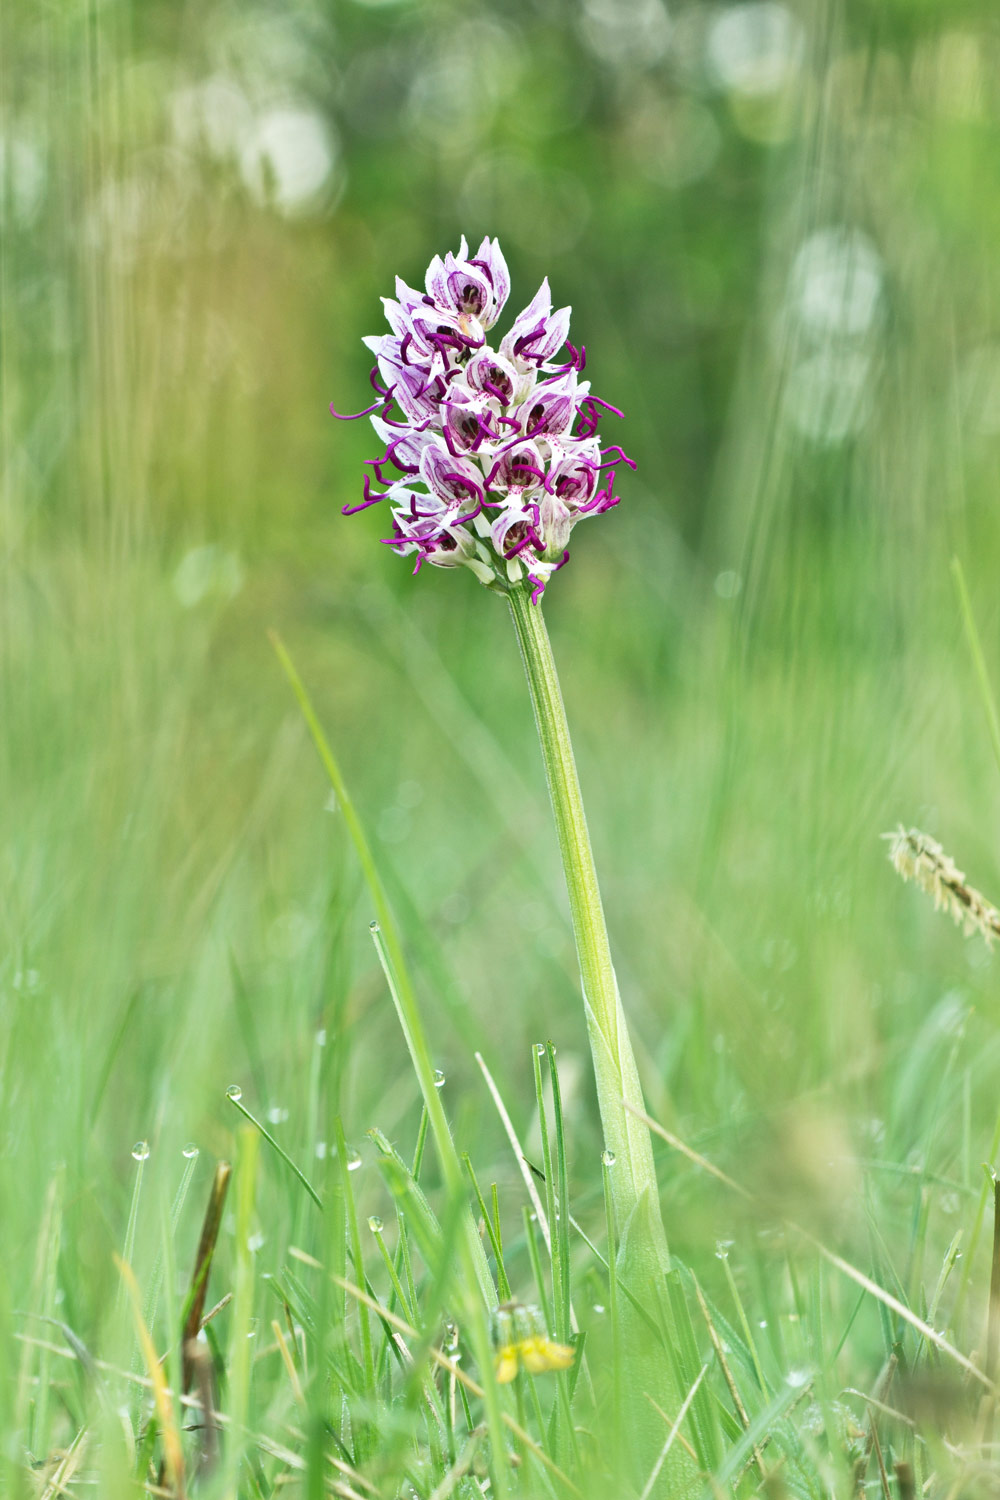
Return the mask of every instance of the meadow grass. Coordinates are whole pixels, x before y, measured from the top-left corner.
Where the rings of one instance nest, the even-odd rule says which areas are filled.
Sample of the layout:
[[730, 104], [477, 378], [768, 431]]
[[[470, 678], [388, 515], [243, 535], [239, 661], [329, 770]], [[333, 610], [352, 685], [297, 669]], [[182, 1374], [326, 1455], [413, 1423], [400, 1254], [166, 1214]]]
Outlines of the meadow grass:
[[[409, 577], [338, 509], [353, 496], [364, 438], [327, 427], [324, 403], [365, 378], [356, 347], [379, 289], [459, 231], [447, 152], [426, 163], [405, 136], [344, 138], [352, 186], [333, 219], [284, 221], [162, 145], [170, 88], [217, 65], [210, 24], [181, 38], [165, 8], [9, 7], [0, 57], [4, 140], [41, 140], [47, 187], [37, 211], [3, 168], [0, 637], [0, 1094], [2, 1490], [13, 1497], [177, 1492], [204, 1495], [670, 1495], [680, 1471], [705, 1495], [978, 1495], [996, 1490], [989, 1303], [998, 1117], [995, 957], [895, 879], [880, 836], [903, 822], [936, 837], [996, 901], [995, 775], [981, 682], [1000, 683], [992, 366], [995, 113], [989, 90], [955, 87], [980, 31], [950, 32], [937, 8], [810, 21], [811, 94], [801, 131], [769, 147], [717, 110], [724, 144], [715, 177], [669, 193], [637, 171], [628, 123], [649, 92], [616, 79], [610, 124], [594, 105], [578, 127], [598, 160], [539, 136], [601, 206], [583, 243], [546, 259], [521, 242], [522, 273], [563, 277], [611, 391], [622, 392], [641, 467], [618, 513], [580, 542], [547, 601], [623, 995], [653, 1130], [677, 1337], [665, 1348], [620, 1280], [612, 1182], [590, 1076], [575, 959], [520, 663], [505, 608], [463, 577]], [[786, 418], [802, 350], [775, 310], [803, 235], [861, 219], [888, 266], [865, 420], [840, 442], [810, 440]], [[573, 1365], [500, 1385], [468, 1289], [471, 1258], [540, 1317], [539, 1339], [575, 1349]], [[367, 872], [268, 638], [284, 640], [339, 764], [372, 857]], [[646, 1396], [640, 1464], [627, 1371], [645, 1337], [672, 1373]], [[390, 991], [404, 968], [427, 1045], [414, 1070]], [[961, 558], [981, 651], [972, 655], [949, 569]], [[205, 1342], [186, 1352], [181, 1335], [204, 1293]], [[369, 42], [345, 11], [346, 76]], [[198, 1249], [209, 1206], [218, 1217], [209, 1277]], [[368, 924], [399, 929], [385, 972]], [[234, 1168], [221, 1215], [218, 1163]]]

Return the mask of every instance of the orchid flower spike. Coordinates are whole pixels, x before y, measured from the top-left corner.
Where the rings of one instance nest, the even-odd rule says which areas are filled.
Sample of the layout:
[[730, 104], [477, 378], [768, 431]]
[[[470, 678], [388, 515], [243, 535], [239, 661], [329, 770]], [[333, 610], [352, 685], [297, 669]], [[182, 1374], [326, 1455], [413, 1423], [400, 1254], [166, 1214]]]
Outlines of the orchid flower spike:
[[497, 240], [485, 238], [473, 256], [463, 235], [457, 255], [434, 256], [425, 276], [425, 294], [396, 279], [396, 297], [383, 299], [390, 332], [363, 340], [377, 360], [370, 379], [378, 399], [365, 411], [386, 451], [370, 461], [361, 502], [343, 508], [346, 515], [387, 500], [392, 516], [392, 534], [383, 542], [401, 554], [416, 554], [415, 573], [426, 562], [443, 567], [468, 566], [485, 585], [505, 591], [527, 582], [536, 603], [550, 578], [568, 559], [569, 533], [580, 519], [606, 511], [620, 502], [614, 491], [615, 465], [635, 466], [616, 444], [603, 449], [596, 430], [604, 413], [622, 414], [590, 393], [589, 382], [581, 380], [586, 354], [568, 343], [570, 308], [554, 309], [547, 279], [495, 349], [486, 341], [510, 294], [509, 272]]

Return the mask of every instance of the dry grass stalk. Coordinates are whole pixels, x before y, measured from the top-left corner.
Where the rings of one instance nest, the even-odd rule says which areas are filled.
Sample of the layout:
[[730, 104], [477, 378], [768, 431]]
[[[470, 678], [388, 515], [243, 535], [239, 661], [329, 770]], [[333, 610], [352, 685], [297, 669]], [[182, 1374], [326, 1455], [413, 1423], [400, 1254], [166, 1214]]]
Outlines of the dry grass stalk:
[[905, 830], [901, 825], [895, 832], [884, 836], [890, 841], [889, 856], [895, 868], [904, 880], [912, 880], [933, 897], [936, 908], [945, 910], [962, 929], [966, 936], [979, 932], [989, 946], [1000, 934], [1000, 912], [979, 891], [967, 884], [965, 876], [938, 842], [916, 829]]

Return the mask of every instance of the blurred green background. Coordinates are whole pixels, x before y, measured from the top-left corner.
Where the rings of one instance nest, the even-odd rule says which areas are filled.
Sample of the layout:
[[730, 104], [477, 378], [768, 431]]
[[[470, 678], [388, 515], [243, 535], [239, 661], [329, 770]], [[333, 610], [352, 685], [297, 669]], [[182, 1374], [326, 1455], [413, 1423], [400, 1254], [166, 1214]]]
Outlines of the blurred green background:
[[[571, 943], [530, 710], [507, 610], [466, 575], [426, 569], [417, 580], [385, 547], [379, 511], [342, 519], [376, 444], [366, 424], [337, 425], [326, 411], [368, 404], [366, 333], [382, 331], [380, 298], [466, 235], [499, 235], [513, 271], [512, 314], [548, 275], [599, 393], [628, 414], [615, 433], [638, 461], [617, 512], [575, 532], [572, 562], [546, 595], [620, 969], [652, 1113], [752, 1187], [864, 1246], [866, 1205], [915, 1286], [935, 1266], [978, 1191], [995, 1119], [999, 1062], [995, 961], [894, 878], [879, 836], [900, 820], [926, 828], [996, 898], [996, 770], [948, 569], [962, 557], [993, 680], [1000, 685], [1000, 276], [1000, 19], [993, 4], [937, 0], [690, 4], [616, 0], [425, 3], [7, 0], [0, 18], [0, 796], [0, 1142], [6, 1322], [12, 1330], [46, 1276], [35, 1250], [49, 1183], [60, 1183], [66, 1226], [46, 1304], [91, 1338], [112, 1290], [139, 1139], [150, 1144], [147, 1181], [172, 1194], [189, 1140], [209, 1158], [232, 1151], [231, 1082], [299, 1160], [320, 1175], [337, 1112], [359, 1146], [370, 1124], [411, 1142], [417, 1092], [366, 929], [371, 914], [342, 824], [265, 634], [278, 628], [313, 691], [399, 907], [461, 1148], [518, 1195], [472, 1052], [481, 1049], [528, 1135], [533, 1109], [529, 1043], [556, 1040], [572, 1115], [578, 1213], [600, 1212], [599, 1136]], [[667, 1222], [678, 1250], [711, 1266], [715, 1240], [742, 1234], [729, 1203], [671, 1157], [663, 1162]], [[259, 1256], [275, 1263], [291, 1228], [264, 1218]]]

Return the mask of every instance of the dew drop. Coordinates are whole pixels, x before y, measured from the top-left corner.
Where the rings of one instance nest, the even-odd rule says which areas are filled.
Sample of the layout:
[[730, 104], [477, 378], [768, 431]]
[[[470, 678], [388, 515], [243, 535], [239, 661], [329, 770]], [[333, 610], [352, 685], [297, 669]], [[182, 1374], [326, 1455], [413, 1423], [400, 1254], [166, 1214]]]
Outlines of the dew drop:
[[259, 1232], [255, 1232], [248, 1237], [247, 1244], [247, 1248], [251, 1254], [256, 1254], [262, 1249], [265, 1243], [265, 1238], [263, 1234]]
[[434, 1086], [438, 1089], [442, 1088], [446, 1081], [446, 1075], [441, 1069], [435, 1069], [433, 1076]]
[[806, 1369], [800, 1369], [796, 1368], [788, 1371], [786, 1375], [786, 1381], [789, 1386], [795, 1389], [799, 1389], [808, 1384], [810, 1377], [810, 1372]]
[[259, 1330], [259, 1318], [251, 1318], [247, 1335], [248, 1339], [256, 1338]]
[[605, 1149], [602, 1154], [602, 1164], [607, 1167], [613, 1166], [616, 1161], [616, 1156], [614, 1151], [610, 1149]]
[[374, 934], [378, 934], [380, 931], [380, 927], [377, 921], [374, 920], [369, 923], [370, 931]]
[[381, 1234], [383, 1229], [383, 1220], [377, 1215], [371, 1215], [368, 1220], [369, 1228], [373, 1234]]
[[182, 1156], [186, 1159], [191, 1160], [198, 1157], [200, 1153], [200, 1148], [192, 1142], [185, 1145], [182, 1149]]
[[145, 1140], [139, 1140], [134, 1145], [131, 1152], [132, 1157], [139, 1162], [143, 1162], [148, 1159], [150, 1152], [150, 1148], [148, 1144]]
[[535, 1044], [534, 1050], [539, 1057], [542, 1057], [546, 1056], [547, 1050], [544, 1043], [539, 1042]]
[[232, 1084], [227, 1089], [226, 1093], [229, 1100], [233, 1102], [239, 1102], [242, 1098], [242, 1089], [240, 1085], [236, 1084]]
[[730, 1251], [734, 1242], [730, 1240], [719, 1240], [716, 1244], [716, 1248], [715, 1253], [717, 1258], [723, 1261], [728, 1260]]
[[348, 1171], [356, 1171], [361, 1165], [362, 1159], [360, 1153], [354, 1148], [348, 1147], [346, 1152], [345, 1163]]
[[327, 1143], [324, 1141], [318, 1141], [315, 1145], [315, 1153], [316, 1159], [321, 1160], [325, 1159], [327, 1155]]
[[599, 1316], [604, 1314], [606, 1310], [604, 1304], [593, 1304], [592, 1310], [594, 1314]]

